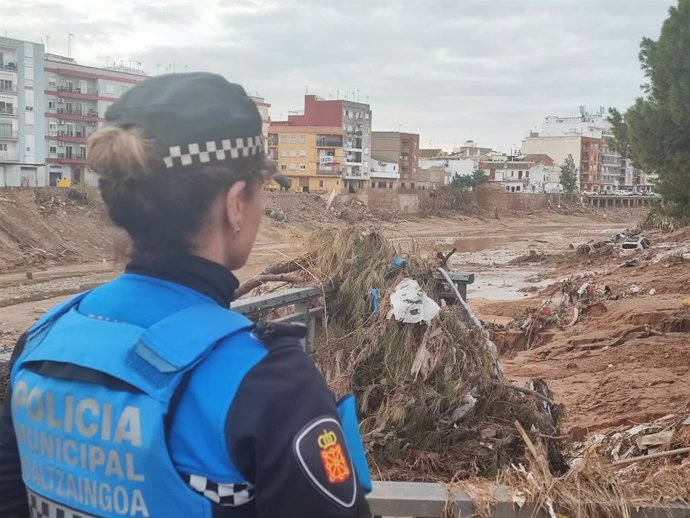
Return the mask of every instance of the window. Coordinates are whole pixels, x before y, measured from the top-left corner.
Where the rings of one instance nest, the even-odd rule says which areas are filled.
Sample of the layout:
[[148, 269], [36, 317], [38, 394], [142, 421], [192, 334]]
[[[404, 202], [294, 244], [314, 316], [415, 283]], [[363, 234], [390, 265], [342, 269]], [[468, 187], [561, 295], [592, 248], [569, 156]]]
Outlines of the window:
[[8, 123], [0, 123], [0, 137], [11, 137], [12, 133], [12, 125]]
[[302, 170], [306, 170], [306, 164], [300, 164], [299, 169]]
[[57, 123], [53, 122], [49, 122], [49, 131], [57, 131]]
[[401, 188], [404, 189], [405, 189], [406, 185], [405, 186], [405, 182], [402, 182], [401, 184]]
[[56, 108], [56, 102], [54, 101], [49, 101], [48, 104], [48, 109], [51, 110], [55, 110]]
[[306, 150], [300, 150], [299, 155], [301, 157], [306, 157]]
[[291, 135], [290, 138], [290, 143], [294, 143], [293, 144], [297, 142], [297, 136], [295, 135]]
[[389, 182], [389, 188], [392, 189], [393, 189], [394, 185], [393, 182]]
[[292, 170], [296, 170], [296, 164], [292, 163], [290, 164], [289, 165], [289, 169]]
[[48, 83], [49, 87], [55, 87], [57, 86], [57, 82], [55, 77], [49, 77], [48, 79]]
[[305, 144], [306, 142], [306, 136], [304, 135], [300, 135], [300, 142], [301, 144]]
[[386, 182], [378, 182], [378, 188], [383, 189], [387, 188], [386, 187]]
[[321, 180], [319, 182], [319, 187], [322, 188], [324, 187], [324, 182], [325, 181]]
[[520, 186], [516, 186], [516, 192], [520, 192]]
[[296, 158], [297, 154], [296, 150], [290, 150], [289, 155], [289, 156], [294, 158], [295, 156]]
[[25, 106], [25, 110], [28, 111], [33, 111], [33, 106]]
[[49, 149], [49, 153], [53, 154], [57, 153], [57, 148], [54, 146], [50, 146]]
[[9, 114], [13, 114], [13, 104], [9, 102], [4, 102], [0, 101], [0, 113]]
[[280, 164], [280, 170], [284, 171], [287, 170], [287, 165], [285, 164]]
[[9, 90], [9, 91], [13, 90], [13, 82], [10, 80], [0, 79], [0, 90]]
[[371, 185], [372, 188], [375, 188], [376, 184], [375, 182], [372, 182]]
[[281, 143], [288, 143], [288, 136], [286, 135], [281, 135]]
[[283, 157], [287, 157], [287, 150], [283, 149], [282, 149], [280, 153], [281, 153], [280, 156]]
[[106, 87], [106, 93], [110, 95], [114, 95], [115, 93], [115, 88], [113, 84], [107, 84]]
[[414, 189], [415, 187], [415, 185], [413, 181], [411, 184], [411, 189]]
[[8, 149], [8, 144], [4, 143], [0, 143], [0, 151], [7, 151]]
[[510, 192], [510, 187], [508, 186], [506, 186], [505, 189], [507, 192]]
[[31, 152], [31, 147], [29, 146], [27, 146], [26, 149], [27, 152]]
[[367, 120], [370, 118], [370, 114], [369, 113], [365, 113], [365, 117], [363, 117]]

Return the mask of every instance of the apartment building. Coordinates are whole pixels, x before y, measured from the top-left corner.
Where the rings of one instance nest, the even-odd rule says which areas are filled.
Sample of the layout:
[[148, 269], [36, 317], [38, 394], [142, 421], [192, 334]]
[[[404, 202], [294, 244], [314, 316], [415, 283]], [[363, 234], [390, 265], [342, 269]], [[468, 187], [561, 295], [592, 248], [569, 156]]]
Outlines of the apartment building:
[[43, 70], [44, 52], [44, 45], [8, 38], [0, 38], [0, 186], [23, 186], [30, 187], [46, 185], [45, 155], [44, 98], [45, 79]]
[[269, 110], [272, 104], [266, 102], [263, 97], [255, 96], [249, 96], [256, 105], [260, 113], [262, 120], [262, 132], [264, 140], [266, 153], [268, 151], [268, 133], [270, 122]]
[[146, 78], [141, 72], [120, 67], [106, 68], [98, 68], [78, 64], [74, 59], [50, 54], [45, 59], [45, 137], [47, 144], [46, 159], [49, 185], [56, 185], [59, 180], [66, 180], [73, 185], [84, 183], [97, 186], [97, 176], [87, 168], [86, 151], [88, 137], [103, 125], [105, 112], [110, 105], [135, 84]]
[[372, 156], [376, 157], [379, 161], [394, 162], [398, 164], [398, 169], [400, 176], [400, 188], [405, 189], [415, 189], [419, 181], [419, 135], [411, 133], [380, 131], [374, 131], [371, 135]]
[[345, 187], [343, 168], [347, 160], [343, 130], [341, 126], [305, 126], [293, 125], [287, 121], [270, 123], [268, 132], [268, 155], [276, 164], [279, 171], [290, 180], [292, 192], [313, 192], [322, 193], [334, 191], [341, 193]]
[[[341, 133], [344, 153], [343, 161], [340, 165], [343, 189], [348, 192], [356, 192], [367, 188], [369, 179], [371, 154], [371, 131], [372, 113], [369, 105], [352, 101], [339, 99], [335, 100], [326, 100], [315, 95], [305, 95], [304, 102], [304, 109], [290, 114], [287, 121], [282, 121], [279, 125], [285, 123], [289, 126], [296, 127], [327, 128], [328, 132], [321, 134], [330, 135], [335, 135], [334, 128], [339, 128]], [[271, 128], [275, 127], [272, 122]]]

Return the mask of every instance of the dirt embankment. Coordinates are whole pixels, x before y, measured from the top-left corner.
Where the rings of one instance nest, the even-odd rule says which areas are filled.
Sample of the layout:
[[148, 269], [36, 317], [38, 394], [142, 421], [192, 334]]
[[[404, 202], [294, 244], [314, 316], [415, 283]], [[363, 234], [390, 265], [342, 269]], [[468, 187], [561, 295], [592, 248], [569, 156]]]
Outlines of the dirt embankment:
[[0, 189], [0, 272], [29, 268], [41, 268], [64, 264], [101, 261], [111, 259], [114, 254], [113, 244], [117, 231], [109, 221], [99, 194], [94, 190], [57, 189]]

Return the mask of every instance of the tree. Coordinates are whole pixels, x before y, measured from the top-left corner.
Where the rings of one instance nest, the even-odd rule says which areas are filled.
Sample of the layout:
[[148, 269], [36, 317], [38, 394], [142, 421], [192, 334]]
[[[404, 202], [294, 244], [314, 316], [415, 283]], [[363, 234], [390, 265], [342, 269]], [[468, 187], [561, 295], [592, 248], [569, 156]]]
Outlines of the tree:
[[642, 87], [645, 95], [637, 100], [626, 112], [623, 121], [627, 127], [630, 154], [636, 166], [659, 176], [656, 191], [662, 195], [670, 208], [679, 215], [690, 215], [690, 29], [690, 0], [678, 0], [678, 5], [670, 8], [668, 17], [663, 24], [658, 41], [647, 38], [642, 39], [639, 57], [642, 69], [649, 82]]
[[628, 132], [628, 127], [624, 119], [624, 117], [616, 108], [609, 108], [607, 120], [611, 125], [613, 137], [607, 138], [607, 143], [612, 150], [620, 155], [624, 160], [630, 157], [630, 146]]
[[484, 170], [478, 169], [471, 175], [455, 175], [449, 185], [462, 191], [473, 190], [480, 185], [488, 182], [489, 180]]
[[565, 192], [571, 194], [577, 189], [578, 184], [577, 169], [572, 154], [569, 154], [560, 168], [561, 169], [560, 176], [560, 182]]

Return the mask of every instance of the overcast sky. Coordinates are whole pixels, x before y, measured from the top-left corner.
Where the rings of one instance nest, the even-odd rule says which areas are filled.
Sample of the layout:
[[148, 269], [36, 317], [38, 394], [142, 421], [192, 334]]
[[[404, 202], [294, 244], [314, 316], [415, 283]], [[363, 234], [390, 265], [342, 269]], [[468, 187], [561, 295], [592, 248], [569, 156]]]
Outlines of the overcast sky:
[[528, 130], [539, 126], [546, 115], [575, 115], [579, 105], [626, 108], [640, 93], [641, 74], [637, 56], [642, 36], [656, 38], [673, 0], [183, 0], [132, 1], [72, 0], [57, 3], [29, 0], [2, 0], [0, 11], [0, 34], [43, 43], [50, 36], [50, 53], [67, 54], [67, 33], [73, 33], [72, 56], [83, 64], [102, 66], [107, 62], [140, 62], [148, 74], [163, 73], [174, 61], [177, 72], [199, 70], [217, 72], [272, 102], [271, 114], [274, 121], [287, 116], [288, 111], [302, 108], [305, 89], [326, 98], [346, 93], [372, 105], [374, 130], [399, 130], [419, 133], [422, 147], [453, 147], [468, 139], [506, 151], [519, 144]]

